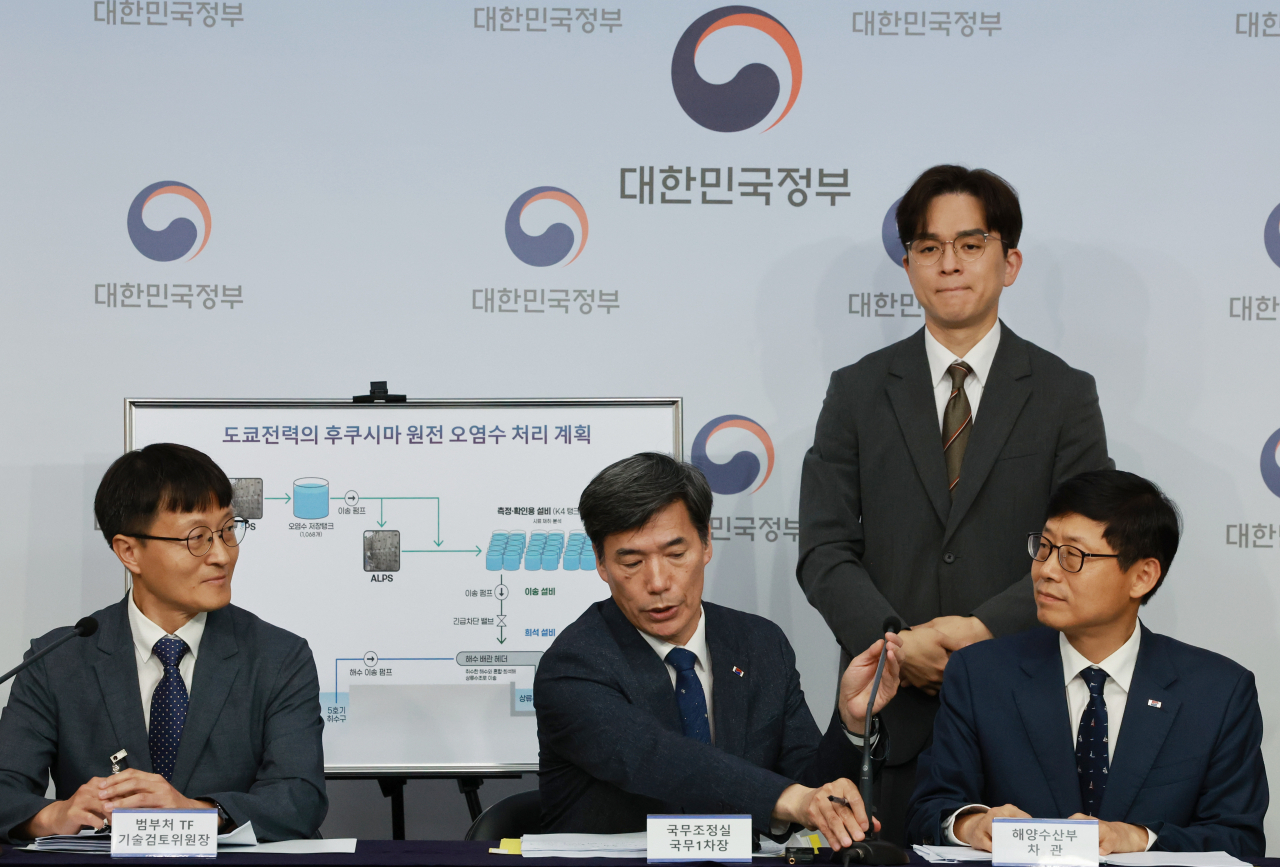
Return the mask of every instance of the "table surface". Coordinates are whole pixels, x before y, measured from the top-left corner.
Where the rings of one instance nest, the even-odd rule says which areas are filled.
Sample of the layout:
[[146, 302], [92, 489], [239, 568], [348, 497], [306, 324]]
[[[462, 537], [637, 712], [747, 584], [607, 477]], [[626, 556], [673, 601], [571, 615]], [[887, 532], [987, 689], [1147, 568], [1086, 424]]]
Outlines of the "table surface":
[[[307, 864], [328, 865], [456, 865], [460, 867], [518, 867], [523, 864], [535, 864], [539, 867], [633, 867], [646, 864], [645, 859], [561, 858], [542, 858], [526, 861], [520, 856], [489, 854], [488, 849], [497, 845], [497, 841], [409, 841], [361, 840], [354, 854], [287, 855], [220, 852], [216, 860], [220, 863], [239, 865], [278, 865]], [[0, 865], [34, 864], [55, 865], [120, 863], [109, 856], [27, 852], [4, 846], [0, 848]], [[199, 859], [181, 858], [139, 858], [147, 865], [200, 863]], [[1269, 858], [1253, 862], [1264, 867], [1280, 867], [1280, 859]], [[816, 863], [841, 863], [838, 857], [832, 862], [830, 850], [824, 850]], [[911, 852], [912, 864], [925, 864], [923, 860]], [[765, 864], [783, 864], [781, 860], [768, 859], [758, 862]], [[716, 862], [687, 862], [709, 864]]]

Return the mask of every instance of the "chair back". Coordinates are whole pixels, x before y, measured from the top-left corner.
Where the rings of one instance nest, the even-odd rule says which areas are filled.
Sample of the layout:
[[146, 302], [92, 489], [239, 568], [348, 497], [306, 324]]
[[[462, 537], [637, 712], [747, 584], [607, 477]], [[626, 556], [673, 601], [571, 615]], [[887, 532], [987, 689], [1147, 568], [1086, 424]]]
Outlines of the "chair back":
[[526, 834], [535, 834], [541, 832], [541, 805], [539, 789], [514, 794], [495, 803], [478, 816], [467, 831], [464, 839], [468, 841], [481, 840], [500, 840], [506, 838], [519, 838]]

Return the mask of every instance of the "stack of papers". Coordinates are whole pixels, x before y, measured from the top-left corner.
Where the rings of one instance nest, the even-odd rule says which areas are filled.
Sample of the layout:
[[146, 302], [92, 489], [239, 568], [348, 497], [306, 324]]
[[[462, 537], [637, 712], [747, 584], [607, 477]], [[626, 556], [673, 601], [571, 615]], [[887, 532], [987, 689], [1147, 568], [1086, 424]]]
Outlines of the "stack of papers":
[[98, 831], [86, 829], [75, 835], [56, 835], [37, 838], [34, 844], [26, 848], [38, 851], [89, 854], [110, 854], [111, 838], [109, 831]]
[[[86, 829], [75, 835], [55, 835], [37, 838], [34, 844], [23, 848], [32, 851], [90, 854], [111, 854], [111, 835], [109, 830], [98, 830]], [[258, 847], [258, 842], [251, 821], [229, 833], [218, 836], [218, 847]]]
[[647, 832], [608, 835], [600, 834], [579, 834], [571, 833], [536, 835], [529, 834], [522, 837], [521, 854], [525, 857], [557, 857], [566, 858], [583, 857], [643, 858], [647, 856]]
[[[1248, 867], [1247, 863], [1221, 851], [1209, 852], [1180, 852], [1149, 851], [1133, 853], [1113, 854], [1100, 859], [1100, 863], [1121, 867]], [[965, 846], [929, 846], [915, 845], [913, 850], [930, 863], [940, 863], [992, 861], [992, 854]]]

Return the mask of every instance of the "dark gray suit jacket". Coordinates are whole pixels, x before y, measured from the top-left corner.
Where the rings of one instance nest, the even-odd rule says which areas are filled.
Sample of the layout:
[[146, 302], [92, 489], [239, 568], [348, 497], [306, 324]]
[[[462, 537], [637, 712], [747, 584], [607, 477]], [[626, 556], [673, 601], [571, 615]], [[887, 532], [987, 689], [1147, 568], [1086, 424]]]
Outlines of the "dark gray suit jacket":
[[[953, 502], [949, 493], [936, 405], [924, 342], [924, 329], [833, 373], [812, 445], [804, 460], [800, 504], [800, 546], [797, 576], [811, 604], [820, 611], [844, 650], [855, 654], [878, 639], [884, 618], [895, 614], [910, 626], [944, 615], [976, 615], [997, 637], [1037, 625], [1025, 536], [1043, 526], [1048, 496], [1055, 485], [1079, 472], [1111, 466], [1094, 378], [1019, 337], [1003, 324], [1001, 338], [983, 391]], [[929, 740], [938, 699], [905, 687], [881, 714], [893, 733], [887, 764], [896, 765], [913, 759]]]
[[[317, 672], [307, 641], [265, 622], [247, 611], [231, 605], [208, 614], [192, 677], [191, 697], [171, 784], [186, 797], [215, 799], [239, 825], [251, 821], [260, 840], [314, 838], [327, 810]], [[127, 748], [130, 767], [153, 773], [126, 599], [95, 613], [100, 625], [97, 635], [68, 643], [17, 676], [0, 719], [0, 835], [7, 836], [51, 802], [43, 796], [51, 774], [59, 800], [67, 799], [92, 777], [110, 775], [110, 755]], [[33, 653], [66, 631], [59, 629], [31, 642]]]
[[534, 687], [540, 749], [540, 785], [544, 832], [622, 833], [644, 830], [647, 813], [751, 813], [756, 830], [768, 833], [773, 808], [783, 790], [795, 782], [815, 787], [841, 777], [856, 779], [860, 757], [835, 716], [823, 737], [806, 705], [792, 648], [779, 627], [764, 618], [703, 601], [713, 678], [714, 747], [684, 736], [668, 669], [611, 599], [596, 603], [558, 636], [539, 664]]

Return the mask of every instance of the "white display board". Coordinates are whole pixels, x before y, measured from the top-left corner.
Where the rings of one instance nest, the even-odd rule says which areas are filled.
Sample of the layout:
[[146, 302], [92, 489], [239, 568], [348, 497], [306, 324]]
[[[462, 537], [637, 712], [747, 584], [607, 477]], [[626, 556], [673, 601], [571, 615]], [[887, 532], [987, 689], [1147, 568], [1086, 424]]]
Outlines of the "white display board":
[[532, 686], [536, 665], [555, 635], [609, 591], [598, 575], [576, 509], [582, 488], [606, 465], [643, 450], [682, 455], [681, 401], [674, 399], [413, 401], [398, 404], [287, 400], [126, 400], [126, 450], [161, 441], [183, 443], [209, 454], [234, 481], [236, 513], [251, 521], [233, 577], [233, 603], [307, 639], [318, 667], [327, 773], [522, 772], [538, 769]]

